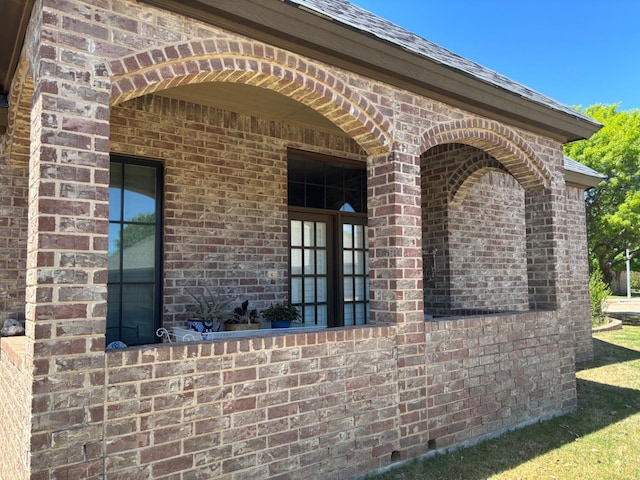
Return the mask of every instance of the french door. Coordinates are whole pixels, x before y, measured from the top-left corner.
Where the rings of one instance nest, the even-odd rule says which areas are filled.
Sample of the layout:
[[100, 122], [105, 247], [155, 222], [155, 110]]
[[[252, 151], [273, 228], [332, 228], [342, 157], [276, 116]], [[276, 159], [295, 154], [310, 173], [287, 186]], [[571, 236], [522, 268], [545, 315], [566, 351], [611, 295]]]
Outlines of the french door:
[[305, 325], [318, 325], [330, 327], [356, 325], [369, 323], [369, 310], [368, 293], [369, 289], [367, 235], [366, 219], [361, 215], [338, 212], [321, 212], [290, 209], [290, 229], [289, 233], [290, 245], [290, 298], [293, 305], [299, 308]]

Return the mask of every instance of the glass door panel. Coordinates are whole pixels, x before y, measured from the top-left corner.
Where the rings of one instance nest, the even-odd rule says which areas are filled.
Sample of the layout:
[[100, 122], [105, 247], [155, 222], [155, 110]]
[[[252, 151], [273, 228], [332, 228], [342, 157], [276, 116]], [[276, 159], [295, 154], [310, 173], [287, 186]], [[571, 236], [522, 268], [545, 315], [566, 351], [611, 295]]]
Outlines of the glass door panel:
[[351, 223], [345, 218], [342, 224], [342, 255], [343, 263], [342, 267], [343, 281], [343, 313], [345, 326], [369, 324], [369, 295], [368, 258], [367, 229], [366, 225]]
[[331, 256], [329, 236], [331, 235], [331, 217], [323, 215], [304, 215], [304, 218], [296, 218], [293, 214], [290, 220], [290, 252], [291, 290], [290, 295], [291, 303], [299, 308], [302, 314], [302, 320], [305, 325], [316, 325], [329, 326], [330, 319], [328, 314], [333, 308], [333, 299], [331, 294], [332, 282], [331, 275], [332, 270], [329, 260]]

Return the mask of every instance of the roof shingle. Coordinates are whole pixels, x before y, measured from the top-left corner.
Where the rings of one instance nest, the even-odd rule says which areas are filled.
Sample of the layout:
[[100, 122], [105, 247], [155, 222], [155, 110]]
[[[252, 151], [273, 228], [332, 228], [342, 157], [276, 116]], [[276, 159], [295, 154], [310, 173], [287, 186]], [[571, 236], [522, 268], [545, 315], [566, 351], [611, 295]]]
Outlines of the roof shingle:
[[593, 122], [590, 118], [572, 108], [512, 80], [507, 77], [456, 54], [360, 7], [352, 4], [345, 0], [284, 0], [287, 3], [311, 10], [335, 22], [369, 35], [446, 66], [464, 73], [489, 84], [523, 97], [529, 100], [548, 107], [574, 116], [583, 118]]

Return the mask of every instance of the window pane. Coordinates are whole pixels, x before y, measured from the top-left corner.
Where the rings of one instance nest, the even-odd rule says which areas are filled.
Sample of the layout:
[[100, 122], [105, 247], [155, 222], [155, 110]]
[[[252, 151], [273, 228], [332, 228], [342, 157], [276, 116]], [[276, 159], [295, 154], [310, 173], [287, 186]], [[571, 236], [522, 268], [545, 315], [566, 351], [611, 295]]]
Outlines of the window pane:
[[111, 163], [110, 168], [109, 206], [109, 220], [121, 220], [121, 206], [122, 184], [122, 165], [118, 163]]
[[156, 169], [151, 167], [147, 167], [136, 165], [125, 165], [124, 200], [124, 220], [149, 223], [155, 222], [156, 194]]
[[326, 190], [326, 208], [330, 210], [341, 210], [345, 202], [343, 192], [343, 190], [339, 188], [327, 187]]
[[121, 224], [110, 224], [109, 229], [108, 272], [108, 282], [120, 282], [121, 257], [120, 255], [121, 237]]
[[304, 246], [314, 246], [314, 228], [315, 222], [309, 221], [304, 221], [304, 230], [303, 234], [304, 240], [303, 239]]
[[305, 206], [305, 185], [301, 183], [288, 182], [288, 205], [293, 206]]
[[316, 262], [317, 274], [323, 275], [327, 274], [327, 254], [326, 250], [316, 250], [316, 256], [317, 260]]
[[123, 260], [123, 281], [128, 282], [153, 282], [155, 279], [155, 226], [130, 224], [125, 226], [122, 232]]
[[327, 228], [326, 224], [322, 222], [318, 222], [316, 225], [316, 247], [326, 247], [327, 243]]
[[302, 285], [302, 278], [293, 278], [291, 281], [291, 304], [298, 304], [302, 303], [303, 290]]
[[361, 251], [355, 251], [354, 254], [353, 272], [358, 275], [360, 275], [364, 274], [364, 269], [365, 265], [364, 262], [364, 258], [365, 252]]
[[314, 250], [310, 249], [306, 249], [304, 252], [304, 274], [315, 274], [315, 261]]
[[305, 199], [306, 207], [315, 208], [319, 208], [323, 209], [327, 207], [325, 207], [325, 188], [322, 186], [311, 185], [307, 185], [305, 191]]
[[291, 244], [293, 246], [302, 246], [302, 222], [294, 220], [291, 223], [291, 232], [290, 230]]
[[337, 188], [341, 190], [343, 189], [344, 185], [343, 173], [345, 169], [343, 166], [331, 164], [325, 164], [325, 180], [326, 184]]
[[360, 325], [364, 325], [362, 324], [368, 323], [365, 314], [365, 305], [360, 303], [359, 303], [355, 305], [356, 314], [355, 315], [355, 324]]
[[302, 261], [302, 249], [296, 248], [291, 249], [291, 271], [292, 275], [301, 275], [303, 270], [302, 269], [303, 266]]
[[353, 252], [351, 251], [343, 251], [343, 272], [345, 275], [349, 275], [353, 274], [354, 269], [353, 268]]
[[325, 163], [316, 161], [309, 160], [305, 160], [305, 168], [306, 182], [311, 184], [320, 185], [325, 185]]
[[305, 306], [303, 311], [304, 323], [310, 325], [314, 325], [316, 322], [316, 310], [315, 305], [308, 305], [306, 306]]
[[155, 324], [154, 319], [155, 315], [154, 308], [155, 302], [153, 285], [128, 285], [123, 289], [122, 310], [122, 341], [128, 345], [151, 343], [155, 342]]
[[364, 227], [361, 225], [355, 225], [354, 228], [354, 244], [355, 248], [361, 249], [364, 248]]
[[108, 291], [107, 330], [113, 332], [114, 337], [109, 340], [109, 336], [107, 339], [109, 343], [114, 340], [118, 340], [120, 319], [120, 285], [108, 285]]
[[365, 300], [364, 295], [365, 295], [364, 286], [365, 285], [364, 280], [362, 277], [356, 277], [354, 278], [355, 284], [354, 299], [357, 301], [363, 301]]
[[352, 326], [354, 325], [353, 304], [345, 304], [344, 307], [344, 313], [343, 311], [344, 319], [344, 325], [347, 326]]
[[316, 301], [315, 286], [315, 279], [312, 277], [305, 277], [304, 280], [304, 303], [313, 303]]
[[354, 299], [353, 282], [352, 277], [347, 277], [343, 279], [344, 291], [344, 301], [347, 302], [352, 302]]
[[347, 224], [343, 224], [343, 248], [348, 249], [352, 249], [354, 244], [353, 241], [353, 236], [352, 225]]
[[288, 159], [288, 181], [303, 182], [305, 181], [305, 161], [296, 159]]
[[316, 311], [316, 316], [315, 320], [317, 325], [325, 326], [329, 325], [328, 324], [327, 305], [318, 305]]
[[316, 301], [319, 302], [326, 302], [327, 300], [327, 279], [325, 278], [318, 278], [316, 282], [317, 291], [316, 294]]

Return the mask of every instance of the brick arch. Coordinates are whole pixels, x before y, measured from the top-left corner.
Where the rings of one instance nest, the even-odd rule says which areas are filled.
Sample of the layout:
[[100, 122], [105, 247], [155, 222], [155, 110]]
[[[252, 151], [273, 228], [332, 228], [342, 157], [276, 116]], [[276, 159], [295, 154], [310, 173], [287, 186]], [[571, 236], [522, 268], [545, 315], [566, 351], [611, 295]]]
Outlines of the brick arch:
[[284, 50], [246, 41], [218, 39], [197, 41], [140, 52], [121, 59], [111, 61], [109, 65], [112, 81], [111, 104], [114, 105], [132, 98], [174, 87], [205, 82], [227, 82], [244, 84], [272, 90], [299, 102], [318, 112], [342, 129], [371, 155], [380, 155], [388, 153], [391, 142], [388, 132], [391, 126], [389, 120], [383, 117], [370, 102], [354, 91], [341, 80], [325, 70], [319, 68]]
[[487, 153], [493, 157], [528, 191], [549, 186], [551, 175], [547, 168], [536, 159], [536, 154], [523, 138], [502, 124], [488, 120], [472, 119], [438, 125], [425, 132], [423, 138], [422, 149], [423, 153], [435, 146], [442, 144], [459, 143], [473, 146]]
[[449, 203], [453, 205], [460, 205], [465, 199], [467, 194], [478, 180], [488, 171], [497, 171], [511, 175], [511, 174], [505, 166], [486, 152], [481, 152], [480, 155], [474, 156], [469, 159], [459, 166], [449, 179]]
[[4, 147], [8, 157], [17, 164], [21, 164], [28, 165], [30, 156], [31, 132], [31, 106], [34, 89], [34, 83], [30, 73], [30, 65], [28, 61], [23, 60], [18, 64], [14, 82], [10, 92], [9, 109], [8, 114], [9, 118], [7, 130], [5, 136], [6, 143]]

